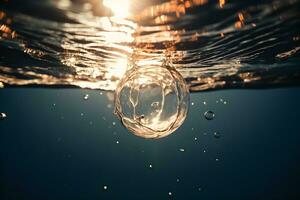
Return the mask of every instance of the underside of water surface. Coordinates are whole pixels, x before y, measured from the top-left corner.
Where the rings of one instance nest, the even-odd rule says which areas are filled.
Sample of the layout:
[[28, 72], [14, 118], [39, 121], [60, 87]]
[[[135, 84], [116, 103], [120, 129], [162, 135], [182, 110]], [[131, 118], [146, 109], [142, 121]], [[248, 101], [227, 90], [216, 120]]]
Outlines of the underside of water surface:
[[121, 5], [114, 1], [100, 0], [47, 0], [43, 1], [25, 0], [0, 0], [0, 87], [29, 85], [34, 86], [74, 87], [108, 90], [115, 90], [118, 83], [128, 69], [134, 67], [162, 66], [166, 65], [176, 69], [185, 79], [190, 91], [199, 91], [226, 88], [241, 88], [264, 87], [288, 85], [299, 85], [300, 75], [299, 59], [300, 43], [300, 23], [299, 0], [293, 0], [281, 1], [277, 0], [247, 1], [188, 0], [152, 1], [124, 0]]

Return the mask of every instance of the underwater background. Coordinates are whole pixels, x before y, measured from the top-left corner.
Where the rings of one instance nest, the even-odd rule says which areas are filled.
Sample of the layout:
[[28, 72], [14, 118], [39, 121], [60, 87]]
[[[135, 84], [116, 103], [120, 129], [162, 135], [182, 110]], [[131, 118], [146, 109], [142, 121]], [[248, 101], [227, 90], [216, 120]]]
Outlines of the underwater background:
[[[299, 132], [300, 106], [299, 30], [300, 25], [299, 10], [300, 2], [296, 0], [283, 1], [265, 0], [225, 1], [195, 0], [177, 1], [97, 0], [46, 0], [42, 1], [26, 0], [0, 0], [0, 199], [8, 200], [61, 199], [215, 199], [292, 199], [299, 199], [300, 165]], [[174, 133], [159, 139], [146, 139], [130, 133], [114, 113], [115, 92], [120, 81], [132, 67], [142, 68], [149, 66], [155, 67], [170, 66], [181, 74], [190, 93], [189, 108], [184, 123]], [[207, 111], [213, 115], [207, 116]]]

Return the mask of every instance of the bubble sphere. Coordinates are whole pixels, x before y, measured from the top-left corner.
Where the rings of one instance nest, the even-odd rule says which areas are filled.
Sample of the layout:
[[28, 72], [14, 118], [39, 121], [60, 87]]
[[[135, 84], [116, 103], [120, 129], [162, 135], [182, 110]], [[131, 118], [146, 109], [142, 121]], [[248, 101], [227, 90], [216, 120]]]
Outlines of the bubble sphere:
[[189, 106], [189, 91], [183, 77], [174, 69], [170, 67], [149, 66], [147, 67], [133, 68], [126, 72], [123, 78], [121, 79], [115, 92], [115, 113], [119, 118], [124, 126], [135, 135], [146, 138], [160, 138], [169, 135], [182, 125], [186, 117]]

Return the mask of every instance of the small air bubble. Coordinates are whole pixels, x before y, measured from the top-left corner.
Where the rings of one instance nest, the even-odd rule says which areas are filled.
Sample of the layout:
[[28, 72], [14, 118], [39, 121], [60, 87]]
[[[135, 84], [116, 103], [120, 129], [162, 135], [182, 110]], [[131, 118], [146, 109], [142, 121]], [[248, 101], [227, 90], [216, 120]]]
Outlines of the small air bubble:
[[116, 144], [119, 144], [119, 141], [116, 141]]
[[184, 152], [186, 150], [182, 148], [179, 149], [180, 152]]
[[219, 138], [221, 137], [221, 134], [218, 132], [214, 132], [214, 137], [218, 139]]
[[172, 196], [172, 192], [169, 192], [168, 195], [171, 196]]
[[112, 122], [112, 125], [115, 126], [116, 124], [116, 122]]
[[85, 94], [83, 98], [84, 100], [88, 100], [89, 98], [89, 94]]
[[202, 103], [205, 105], [207, 105], [207, 102], [205, 101]]
[[103, 187], [104, 190], [107, 190], [108, 188], [105, 184]]
[[153, 165], [151, 164], [150, 163], [149, 168], [153, 168]]
[[4, 120], [7, 116], [5, 113], [0, 113], [0, 120]]
[[206, 111], [204, 114], [205, 118], [208, 120], [213, 120], [215, 116], [215, 113], [212, 111]]

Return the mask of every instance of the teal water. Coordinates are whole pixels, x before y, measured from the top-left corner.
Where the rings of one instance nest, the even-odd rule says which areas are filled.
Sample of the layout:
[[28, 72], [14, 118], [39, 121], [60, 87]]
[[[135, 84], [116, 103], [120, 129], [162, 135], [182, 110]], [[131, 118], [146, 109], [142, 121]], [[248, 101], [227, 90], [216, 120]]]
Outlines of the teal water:
[[[299, 55], [300, 50], [299, 29], [300, 25], [299, 0], [234, 0], [228, 1], [196, 0], [155, 0], [151, 1], [127, 0], [0, 0], [0, 200], [88, 200], [92, 199], [115, 200], [158, 200], [162, 199], [203, 200], [300, 200], [299, 184], [300, 178], [299, 120], [300, 116], [300, 80]], [[119, 115], [123, 117], [123, 122], [130, 129], [156, 139], [147, 139], [135, 136], [124, 127], [114, 114], [114, 99], [116, 95]], [[156, 132], [165, 137], [158, 139]], [[146, 134], [145, 130], [155, 130]], [[132, 124], [139, 128], [133, 130]]]
[[[124, 128], [113, 114], [113, 104], [109, 93], [97, 91], [74, 89], [6, 88], [0, 90], [0, 111], [7, 114], [7, 118], [0, 121], [0, 199], [161, 199], [295, 199], [299, 199], [300, 195], [298, 188], [300, 178], [299, 163], [300, 153], [299, 146], [300, 88], [290, 88], [259, 90], [231, 90], [195, 93], [191, 95], [191, 108], [184, 124], [174, 133], [167, 137], [157, 140], [148, 140], [133, 135]], [[208, 110], [215, 112], [215, 118], [209, 121], [202, 115]], [[220, 138], [214, 137], [214, 132], [219, 132]], [[88, 100], [84, 100], [85, 94], [89, 94]]]

